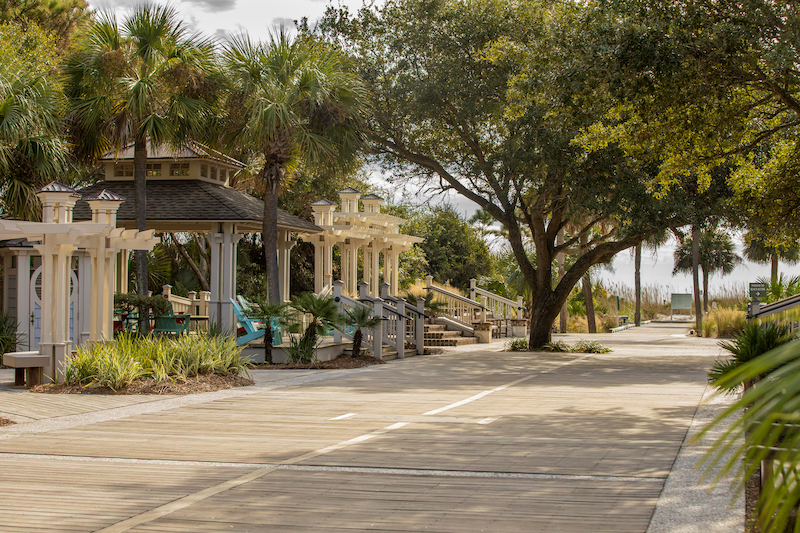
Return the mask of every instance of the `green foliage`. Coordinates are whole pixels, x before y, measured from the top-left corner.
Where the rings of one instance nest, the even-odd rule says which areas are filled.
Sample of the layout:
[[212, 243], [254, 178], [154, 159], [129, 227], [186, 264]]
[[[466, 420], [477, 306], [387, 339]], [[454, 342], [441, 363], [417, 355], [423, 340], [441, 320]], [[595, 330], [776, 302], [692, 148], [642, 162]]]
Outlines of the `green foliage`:
[[767, 288], [767, 295], [762, 303], [773, 303], [777, 301], [800, 293], [800, 276], [785, 276], [781, 273], [779, 277], [773, 280], [768, 278], [758, 278], [757, 282], [766, 284]]
[[265, 325], [264, 329], [265, 333], [264, 337], [265, 363], [272, 364], [272, 349], [274, 337], [272, 325], [276, 319], [279, 327], [284, 329], [290, 317], [288, 310], [288, 305], [284, 303], [269, 302], [257, 296], [252, 302], [250, 308], [245, 310], [249, 317], [259, 320]]
[[241, 358], [242, 347], [237, 346], [234, 339], [208, 335], [194, 336], [182, 336], [172, 339], [148, 336], [143, 338], [122, 334], [110, 343], [87, 343], [78, 347], [77, 352], [66, 359], [65, 381], [70, 384], [88, 386], [108, 387], [114, 390], [126, 387], [139, 378], [152, 378], [157, 381], [182, 380], [202, 374], [234, 375], [247, 374], [247, 364]]
[[86, 0], [15, 0], [0, 3], [0, 22], [5, 23], [12, 22], [19, 25], [26, 32], [33, 32], [40, 28], [59, 40], [62, 47], [77, 29], [88, 20], [90, 12]]
[[372, 316], [373, 310], [367, 306], [360, 305], [350, 309], [345, 309], [343, 325], [353, 327], [353, 345], [352, 352], [355, 357], [361, 355], [361, 347], [363, 336], [363, 330], [373, 330], [379, 327], [382, 322], [382, 318], [377, 316]]
[[315, 358], [319, 337], [341, 324], [344, 320], [338, 309], [337, 305], [332, 296], [323, 295], [319, 296], [312, 293], [304, 293], [298, 296], [293, 297], [290, 306], [297, 311], [310, 316], [306, 328], [299, 340], [291, 337], [290, 357], [297, 357], [299, 362], [309, 362]]
[[760, 513], [757, 518], [761, 533], [785, 533], [794, 513], [800, 502], [800, 485], [796, 482], [798, 473], [797, 452], [800, 447], [800, 425], [797, 420], [800, 409], [800, 343], [791, 342], [754, 358], [725, 373], [715, 384], [721, 390], [731, 390], [743, 383], [758, 382], [743, 393], [742, 397], [717, 417], [697, 436], [698, 440], [710, 432], [719, 430], [721, 434], [703, 458], [708, 474], [714, 466], [721, 467], [718, 478], [726, 474], [734, 474], [739, 491], [744, 490], [744, 482], [761, 469], [762, 461], [768, 461], [775, 469], [775, 476], [763, 488], [759, 499]]
[[747, 323], [732, 341], [723, 341], [718, 343], [720, 347], [731, 353], [730, 358], [716, 361], [709, 373], [708, 382], [720, 390], [728, 392], [735, 392], [743, 383], [748, 387], [764, 376], [759, 376], [747, 382], [732, 382], [727, 378], [744, 364], [771, 350], [794, 340], [788, 325], [780, 324], [773, 321], [762, 325], [755, 323]]
[[598, 341], [594, 340], [591, 341], [587, 340], [578, 340], [573, 346], [570, 351], [581, 353], [608, 353], [612, 351], [611, 349], [605, 346]]
[[155, 316], [160, 316], [169, 315], [172, 311], [171, 305], [167, 299], [160, 295], [150, 296], [133, 293], [115, 293], [114, 298], [114, 303], [115, 309], [121, 310], [125, 313], [130, 313], [135, 311], [147, 313], [152, 311]]
[[18, 330], [18, 324], [15, 318], [11, 316], [8, 312], [0, 313], [0, 356], [5, 353], [17, 351], [17, 346], [20, 341], [23, 340], [23, 336]]
[[529, 347], [528, 340], [523, 338], [517, 338], [506, 342], [504, 350], [507, 351], [520, 351], [525, 352], [530, 351]]
[[571, 351], [570, 346], [566, 343], [562, 341], [552, 341], [542, 345], [537, 351], [556, 352], [567, 352]]
[[486, 243], [475, 229], [450, 205], [430, 207], [422, 212], [411, 210], [410, 220], [404, 227], [404, 232], [426, 239], [422, 242], [413, 246], [424, 253], [424, 265], [418, 260], [419, 266], [427, 266], [427, 272], [409, 271], [409, 278], [427, 274], [432, 275], [438, 282], [445, 282], [462, 289], [467, 289], [470, 279], [493, 274], [493, 258]]

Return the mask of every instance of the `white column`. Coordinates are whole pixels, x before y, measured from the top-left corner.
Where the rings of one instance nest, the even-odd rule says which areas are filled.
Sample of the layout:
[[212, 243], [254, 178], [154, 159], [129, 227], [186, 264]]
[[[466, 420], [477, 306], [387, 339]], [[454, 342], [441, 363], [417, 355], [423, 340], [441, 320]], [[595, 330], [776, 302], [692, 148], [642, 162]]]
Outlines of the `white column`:
[[340, 272], [341, 280], [343, 283], [343, 290], [349, 291], [350, 264], [349, 255], [350, 245], [344, 242], [340, 243]]
[[17, 310], [18, 332], [22, 335], [21, 340], [25, 345], [25, 350], [31, 350], [34, 331], [31, 325], [31, 291], [30, 287], [31, 263], [31, 256], [28, 252], [24, 251], [19, 254], [17, 261]]
[[221, 233], [210, 233], [206, 235], [210, 245], [209, 256], [210, 268], [209, 279], [210, 289], [209, 312], [209, 320], [210, 324], [221, 324], [222, 311], [220, 303], [222, 293], [221, 280], [222, 243], [223, 241]]
[[122, 293], [129, 293], [128, 282], [129, 275], [128, 266], [128, 262], [129, 250], [125, 249], [119, 250], [119, 256], [117, 260], [117, 265], [116, 286], [115, 291]]
[[350, 256], [350, 261], [349, 265], [350, 269], [348, 278], [349, 282], [348, 287], [349, 292], [354, 295], [357, 294], [358, 272], [358, 251], [359, 247], [354, 243], [349, 244]]
[[380, 266], [379, 262], [380, 256], [380, 249], [377, 242], [373, 240], [372, 246], [371, 261], [372, 261], [370, 285], [369, 288], [370, 295], [374, 297], [379, 297], [380, 273]]
[[323, 277], [323, 286], [332, 287], [333, 279], [333, 244], [326, 240], [323, 249], [324, 264]]
[[390, 281], [391, 287], [391, 296], [397, 296], [399, 292], [399, 277], [400, 273], [399, 264], [399, 259], [400, 251], [393, 245], [392, 257], [393, 255], [392, 264], [392, 280]]
[[[280, 300], [284, 302], [289, 301], [290, 289], [290, 263], [291, 251], [295, 245], [296, 241], [291, 240], [291, 234], [287, 231], [280, 231], [278, 234], [278, 250], [279, 272], [279, 278]], [[316, 268], [315, 270], [315, 285], [316, 283]]]
[[372, 263], [371, 252], [371, 248], [369, 248], [369, 244], [367, 241], [362, 247], [363, 275], [363, 281], [368, 284], [367, 291], [368, 295], [371, 291], [371, 271]]
[[324, 246], [315, 241], [314, 244], [315, 251], [314, 262], [314, 277], [315, 281], [314, 288], [314, 293], [319, 294], [323, 287], [324, 263]]

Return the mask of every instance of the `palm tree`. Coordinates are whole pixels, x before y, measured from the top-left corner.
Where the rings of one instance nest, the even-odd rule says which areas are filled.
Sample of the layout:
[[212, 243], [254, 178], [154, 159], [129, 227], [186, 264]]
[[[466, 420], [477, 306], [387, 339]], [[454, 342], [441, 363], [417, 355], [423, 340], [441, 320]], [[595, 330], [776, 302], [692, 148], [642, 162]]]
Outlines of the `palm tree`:
[[757, 236], [753, 231], [746, 233], [744, 239], [745, 245], [743, 253], [745, 258], [756, 263], [767, 264], [771, 264], [771, 280], [773, 284], [778, 281], [778, 269], [779, 259], [789, 264], [796, 264], [800, 259], [800, 247], [795, 243], [774, 245], [768, 244], [766, 240]]
[[365, 140], [360, 125], [361, 115], [366, 108], [366, 90], [357, 76], [351, 71], [348, 59], [343, 53], [309, 37], [291, 38], [281, 29], [265, 43], [255, 43], [246, 34], [233, 38], [224, 51], [223, 62], [231, 84], [228, 142], [263, 159], [263, 163], [257, 177], [264, 200], [263, 235], [269, 301], [278, 300], [277, 219], [278, 197], [291, 174], [304, 166], [311, 168], [343, 168], [354, 161]]
[[359, 356], [361, 353], [361, 347], [363, 336], [362, 329], [372, 330], [378, 327], [382, 321], [382, 317], [372, 316], [372, 310], [369, 306], [358, 305], [351, 310], [345, 309], [344, 325], [354, 327], [352, 351], [353, 356]]
[[667, 230], [664, 230], [641, 242], [634, 247], [635, 281], [635, 305], [634, 324], [641, 327], [641, 259], [643, 247], [653, 252], [654, 256], [659, 247], [663, 245], [668, 241], [670, 234]]
[[[182, 140], [201, 129], [207, 108], [206, 98], [211, 96], [213, 83], [213, 42], [191, 33], [173, 7], [144, 4], [135, 7], [121, 25], [113, 14], [107, 13], [92, 22], [67, 65], [67, 92], [71, 105], [71, 138], [78, 154], [86, 159], [94, 159], [111, 149], [119, 150], [133, 144], [136, 223], [137, 230], [146, 230], [146, 164], [149, 148], [165, 144], [179, 145]], [[147, 259], [145, 251], [137, 251], [136, 256], [137, 291], [141, 294], [147, 294]]]
[[343, 319], [332, 296], [323, 295], [319, 296], [309, 292], [293, 297], [290, 306], [294, 309], [304, 314], [311, 315], [311, 319], [302, 335], [301, 344], [311, 349], [316, 349], [318, 336], [324, 334], [333, 328], [342, 323]]
[[38, 201], [33, 191], [38, 187], [56, 178], [62, 181], [67, 159], [67, 146], [60, 134], [63, 94], [59, 83], [45, 74], [25, 69], [10, 59], [3, 57], [0, 61], [0, 203], [3, 213], [18, 219], [34, 219], [38, 217]]
[[[695, 232], [693, 228], [693, 236], [684, 238], [674, 253], [675, 264], [673, 271], [673, 275], [680, 272], [687, 273], [693, 273], [693, 254], [698, 254], [698, 264], [703, 274], [703, 311], [708, 313], [708, 283], [710, 275], [717, 272], [726, 275], [731, 273], [743, 260], [734, 252], [734, 246], [730, 236], [727, 232], [711, 229]], [[697, 309], [697, 314], [701, 314], [701, 310]]]
[[262, 322], [265, 331], [264, 340], [265, 362], [269, 364], [273, 364], [272, 352], [272, 348], [274, 340], [273, 329], [273, 325], [277, 320], [277, 326], [280, 327], [285, 325], [289, 318], [287, 310], [288, 306], [284, 303], [269, 302], [261, 298], [254, 298], [251, 308], [251, 317], [258, 319]]

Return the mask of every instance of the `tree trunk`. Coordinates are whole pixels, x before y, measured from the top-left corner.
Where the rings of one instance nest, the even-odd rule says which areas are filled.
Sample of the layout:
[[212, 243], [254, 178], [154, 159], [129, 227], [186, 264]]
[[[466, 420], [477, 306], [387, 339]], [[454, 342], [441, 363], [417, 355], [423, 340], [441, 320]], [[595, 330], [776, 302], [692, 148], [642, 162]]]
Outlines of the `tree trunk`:
[[700, 229], [698, 225], [692, 225], [692, 268], [694, 297], [694, 301], [696, 320], [696, 336], [702, 337], [702, 320], [703, 316], [701, 304], [699, 274], [699, 257]]
[[273, 363], [272, 350], [274, 338], [273, 337], [273, 333], [271, 325], [269, 321], [265, 325], [264, 345], [265, 361], [266, 363], [271, 364]]
[[[136, 230], [143, 231], [147, 229], [146, 210], [146, 199], [147, 147], [146, 140], [142, 138], [136, 138], [134, 146], [134, 199]], [[146, 296], [149, 291], [148, 283], [147, 250], [136, 250], [135, 253], [137, 294]], [[150, 333], [149, 308], [140, 305], [138, 312], [139, 316], [138, 323], [138, 335], [145, 335]]]
[[708, 305], [708, 292], [709, 278], [709, 274], [706, 270], [706, 268], [702, 268], [703, 278], [703, 304], [704, 314], [708, 314], [709, 310]]
[[361, 355], [361, 347], [363, 335], [361, 329], [357, 329], [354, 333], [353, 338], [352, 355], [356, 357]]
[[[560, 309], [559, 332], [562, 333], [566, 333], [567, 327], [567, 313], [566, 300]], [[558, 278], [559, 282], [564, 276], [565, 272], [565, 255], [563, 252], [558, 254], [557, 263], [558, 261]], [[564, 243], [564, 230], [562, 229], [558, 234], [556, 240], [557, 247]]]
[[[136, 230], [143, 231], [147, 230], [146, 211], [146, 175], [147, 147], [145, 139], [136, 139], [134, 147], [134, 198]], [[137, 293], [145, 296], [148, 292], [147, 252], [144, 250], [135, 250], [136, 261]]]
[[265, 262], [267, 281], [267, 301], [275, 303], [280, 302], [277, 248], [277, 227], [278, 197], [281, 168], [264, 169], [268, 172], [264, 196], [264, 209], [262, 233], [262, 238], [265, 255]]
[[777, 253], [773, 253], [771, 256], [771, 280], [774, 285], [778, 279], [778, 268], [779, 258]]
[[554, 322], [559, 313], [560, 306], [552, 305], [534, 305], [531, 311], [530, 331], [529, 342], [530, 349], [535, 350], [551, 341], [551, 331]]
[[640, 272], [641, 268], [641, 262], [642, 244], [641, 242], [635, 246], [635, 306], [634, 323], [636, 327], [641, 326], [641, 276]]
[[[596, 333], [596, 327], [595, 314], [591, 281], [588, 269], [582, 278], [582, 286], [585, 303], [585, 307], [587, 315], [587, 325], [589, 333]], [[588, 242], [588, 233], [582, 233], [579, 238], [580, 246], [580, 254], [584, 255], [586, 251], [586, 246]]]
[[172, 239], [179, 251], [181, 255], [188, 264], [197, 277], [201, 286], [201, 290], [206, 291], [210, 291], [210, 286], [203, 272], [199, 268], [180, 242], [177, 239], [173, 233], [172, 235]]

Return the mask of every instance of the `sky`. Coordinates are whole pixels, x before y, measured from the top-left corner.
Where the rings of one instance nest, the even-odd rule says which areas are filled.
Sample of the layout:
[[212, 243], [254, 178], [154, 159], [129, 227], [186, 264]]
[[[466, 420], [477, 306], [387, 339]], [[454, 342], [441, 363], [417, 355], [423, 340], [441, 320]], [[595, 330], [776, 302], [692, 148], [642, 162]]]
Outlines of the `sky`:
[[[170, 2], [184, 17], [185, 22], [194, 29], [207, 35], [219, 38], [245, 31], [253, 38], [267, 39], [270, 31], [282, 25], [288, 28], [294, 28], [294, 21], [306, 16], [312, 24], [323, 15], [328, 4], [326, 0], [183, 0]], [[139, 4], [142, 0], [89, 0], [90, 7], [100, 10], [111, 9], [121, 14], [129, 7]], [[349, 7], [353, 13], [362, 5], [362, 0], [338, 0], [335, 4]]]
[[[246, 32], [256, 39], [267, 39], [271, 31], [281, 26], [293, 29], [295, 20], [307, 17], [312, 24], [323, 15], [329, 0], [183, 0], [170, 2], [183, 16], [192, 29], [223, 40], [227, 35]], [[670, 286], [670, 292], [692, 292], [691, 276], [685, 275], [672, 276], [673, 254], [676, 244], [671, 242], [654, 253], [643, 253], [641, 271], [643, 285]], [[710, 281], [710, 293], [736, 286], [744, 286], [760, 277], [769, 277], [769, 266], [744, 261], [731, 275], [724, 277], [713, 275]], [[624, 250], [614, 258], [612, 271], [604, 270], [600, 274], [605, 280], [633, 286], [634, 270], [632, 254]], [[449, 202], [466, 216], [472, 216], [477, 206], [471, 202], [454, 194], [444, 196], [434, 196], [429, 199], [432, 203]], [[126, 9], [138, 4], [141, 0], [89, 0], [90, 7], [100, 10], [112, 9], [123, 15]], [[334, 4], [348, 7], [353, 13], [363, 4], [364, 0], [337, 0]], [[800, 275], [800, 265], [791, 266], [781, 265], [780, 272], [790, 275]], [[742, 247], [741, 236], [735, 236], [734, 241], [740, 256]], [[375, 181], [385, 184], [379, 176]]]

